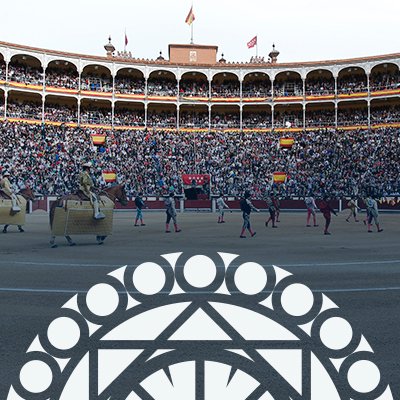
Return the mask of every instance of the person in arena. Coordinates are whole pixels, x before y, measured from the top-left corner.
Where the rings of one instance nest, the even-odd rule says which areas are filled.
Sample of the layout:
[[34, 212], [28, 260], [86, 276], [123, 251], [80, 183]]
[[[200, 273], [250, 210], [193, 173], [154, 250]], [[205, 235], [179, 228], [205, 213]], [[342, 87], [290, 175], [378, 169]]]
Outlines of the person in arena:
[[92, 205], [94, 212], [93, 218], [97, 220], [105, 219], [105, 214], [100, 211], [99, 206], [99, 202], [97, 196], [93, 191], [94, 185], [90, 172], [92, 165], [89, 161], [81, 166], [83, 170], [80, 174], [79, 179], [79, 187], [80, 191], [82, 191], [84, 195], [88, 197]]
[[274, 195], [272, 199], [276, 210], [275, 215], [276, 213], [276, 222], [280, 222], [280, 218], [279, 220], [280, 214], [280, 201], [278, 195]]
[[365, 200], [366, 208], [367, 206], [368, 226], [368, 233], [372, 233], [372, 222], [373, 220], [375, 224], [378, 232], [382, 232], [384, 230], [380, 228], [379, 217], [379, 215], [377, 202], [372, 196], [368, 196]]
[[3, 177], [0, 182], [0, 187], [4, 194], [10, 198], [12, 202], [12, 208], [11, 208], [13, 213], [17, 213], [21, 211], [21, 209], [17, 204], [18, 199], [12, 187], [9, 179], [10, 175], [11, 174], [7, 171], [3, 173]]
[[216, 202], [217, 204], [218, 212], [219, 214], [218, 219], [218, 223], [225, 223], [224, 218], [224, 210], [225, 208], [229, 209], [229, 206], [225, 203], [223, 195], [221, 192]]
[[348, 217], [346, 218], [346, 222], [351, 222], [348, 220], [352, 217], [353, 217], [355, 222], [359, 222], [357, 218], [357, 211], [361, 209], [357, 206], [356, 197], [353, 197], [348, 201], [347, 206], [350, 211]]
[[324, 235], [330, 235], [330, 233], [328, 230], [331, 220], [331, 212], [332, 214], [337, 215], [336, 211], [330, 206], [329, 202], [330, 200], [328, 196], [325, 196], [319, 203], [319, 208], [322, 213], [324, 217], [325, 221]]
[[254, 211], [259, 212], [260, 210], [255, 207], [252, 203], [250, 197], [251, 199], [251, 195], [249, 191], [245, 191], [244, 196], [245, 197], [241, 199], [240, 203], [240, 207], [242, 211], [243, 221], [242, 232], [241, 230], [240, 238], [246, 238], [245, 234], [246, 230], [247, 229], [251, 235], [253, 238], [256, 234], [256, 232], [251, 229], [250, 217], [251, 211]]
[[304, 199], [307, 209], [307, 222], [306, 227], [311, 227], [310, 223], [311, 215], [313, 218], [313, 226], [318, 228], [318, 224], [316, 222], [316, 212], [317, 206], [315, 202], [315, 200], [311, 193]]
[[176, 233], [181, 232], [181, 230], [178, 226], [177, 221], [177, 214], [175, 204], [175, 193], [171, 192], [167, 198], [165, 199], [166, 213], [167, 216], [166, 221], [166, 228], [165, 233], [170, 233], [169, 225], [172, 218], [174, 225], [175, 231]]
[[136, 212], [136, 217], [134, 226], [139, 226], [138, 222], [140, 221], [140, 226], [144, 226], [146, 225], [143, 220], [143, 215], [142, 210], [145, 206], [145, 203], [142, 198], [143, 194], [141, 191], [136, 197], [135, 200], [135, 204], [137, 209]]
[[275, 225], [276, 213], [276, 209], [273, 192], [270, 192], [268, 196], [266, 198], [266, 202], [270, 216], [266, 222], [265, 221], [265, 226], [268, 227], [269, 222], [272, 221], [272, 228], [277, 228], [276, 223]]

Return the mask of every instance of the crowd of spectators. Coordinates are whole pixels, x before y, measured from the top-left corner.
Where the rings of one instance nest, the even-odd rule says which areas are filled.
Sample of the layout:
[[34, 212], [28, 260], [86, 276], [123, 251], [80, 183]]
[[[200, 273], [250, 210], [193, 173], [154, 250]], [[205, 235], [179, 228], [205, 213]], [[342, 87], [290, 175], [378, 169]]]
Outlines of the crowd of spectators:
[[[176, 131], [158, 130], [127, 130], [109, 131], [46, 125], [32, 125], [2, 121], [0, 125], [0, 165], [11, 172], [14, 185], [28, 185], [43, 196], [69, 193], [77, 189], [78, 178], [82, 162], [93, 161], [95, 182], [101, 187], [106, 185], [101, 174], [102, 170], [116, 170], [119, 182], [124, 182], [129, 196], [142, 192], [146, 195], [163, 195], [171, 187], [179, 194], [183, 189], [181, 179], [182, 173], [211, 173], [213, 192], [236, 196], [241, 196], [246, 189], [252, 190], [257, 198], [262, 198], [271, 185], [272, 174], [275, 170], [287, 172], [287, 181], [276, 188], [283, 197], [304, 196], [311, 192], [316, 196], [326, 194], [333, 196], [360, 195], [366, 188], [373, 187], [383, 195], [391, 195], [400, 193], [400, 165], [399, 161], [400, 129], [393, 128], [366, 130], [337, 131], [332, 129], [304, 131], [295, 134], [295, 143], [291, 149], [284, 149], [279, 146], [279, 132], [195, 132], [185, 134]], [[94, 146], [89, 136], [94, 133], [107, 134], [107, 140], [104, 146]]]
[[371, 91], [396, 89], [400, 88], [400, 72], [398, 69], [396, 72], [390, 73], [382, 73], [372, 74], [370, 80], [370, 87]]
[[118, 75], [115, 79], [115, 93], [126, 94], [134, 94], [143, 95], [145, 92], [145, 83], [144, 79], [140, 79], [136, 78], [135, 79], [123, 77], [118, 77]]
[[35, 120], [42, 120], [42, 104], [31, 102], [22, 102], [24, 103], [8, 101], [7, 106], [7, 117], [12, 118], [17, 118]]
[[331, 110], [325, 109], [327, 110], [307, 110], [306, 113], [306, 126], [309, 127], [329, 127], [335, 126], [335, 110], [333, 109], [329, 109]]
[[383, 107], [371, 108], [371, 124], [382, 123], [389, 123], [400, 122], [400, 106], [394, 106], [390, 107]]
[[354, 74], [340, 77], [339, 76], [337, 83], [337, 94], [346, 94], [350, 95], [354, 93], [367, 92], [368, 88], [367, 87], [367, 80], [366, 75]]
[[144, 126], [145, 121], [144, 111], [124, 109], [114, 109], [114, 125], [119, 126]]
[[147, 83], [147, 94], [157, 96], [177, 96], [177, 82], [166, 78], [162, 78], [158, 79], [149, 79]]
[[46, 104], [45, 107], [44, 120], [49, 121], [67, 123], [76, 123], [78, 119], [77, 111], [76, 107], [72, 107], [62, 106], [58, 104]]
[[305, 88], [307, 97], [308, 96], [321, 96], [325, 95], [334, 94], [335, 92], [335, 83], [333, 78], [329, 80], [325, 79], [316, 79], [308, 78], [306, 81], [306, 88]]
[[107, 110], [105, 109], [95, 108], [91, 109], [83, 107], [80, 113], [80, 122], [83, 124], [91, 124], [108, 125], [112, 125], [112, 114], [111, 109]]
[[246, 80], [243, 84], [242, 89], [242, 97], [245, 98], [266, 98], [264, 97], [270, 98], [272, 95], [271, 81], [250, 81], [246, 82]]
[[81, 90], [93, 91], [102, 92], [108, 92], [108, 93], [113, 91], [112, 81], [111, 78], [104, 76], [98, 77], [100, 76], [84, 76], [86, 77], [81, 77]]
[[225, 128], [239, 128], [240, 126], [240, 117], [239, 113], [232, 114], [232, 113], [219, 114], [215, 114], [213, 113], [211, 117], [211, 128], [216, 128], [220, 129]]
[[280, 81], [275, 81], [274, 84], [274, 96], [276, 97], [299, 96], [303, 96], [303, 81], [300, 79], [296, 80]]
[[208, 112], [188, 112], [182, 111], [184, 112], [180, 112], [180, 119], [179, 123], [180, 127], [185, 127], [189, 128], [194, 127], [199, 128], [208, 127], [209, 123], [209, 116]]
[[229, 98], [240, 97], [240, 86], [238, 81], [236, 80], [226, 80], [220, 83], [216, 82], [212, 82], [211, 92], [212, 90], [212, 97], [223, 98]]
[[195, 80], [185, 79], [186, 80], [181, 80], [179, 86], [179, 93], [181, 97], [203, 97], [208, 98], [209, 96], [209, 84], [207, 80], [207, 82]]
[[242, 127], [246, 129], [247, 128], [271, 128], [272, 124], [272, 115], [268, 113], [264, 112], [260, 113], [243, 113], [242, 120]]
[[177, 122], [176, 113], [164, 111], [159, 112], [157, 111], [149, 111], [147, 117], [147, 126], [151, 127], [166, 128], [176, 128], [177, 124]]
[[79, 90], [79, 77], [77, 71], [67, 70], [62, 70], [56, 69], [58, 70], [47, 69], [45, 75], [45, 82], [46, 86], [53, 87], [71, 89]]
[[30, 66], [24, 65], [17, 62], [8, 64], [8, 80], [14, 82], [36, 85], [43, 85], [43, 72], [41, 68]]
[[368, 125], [368, 112], [367, 108], [351, 109], [342, 109], [338, 108], [338, 126], [345, 126], [364, 125]]

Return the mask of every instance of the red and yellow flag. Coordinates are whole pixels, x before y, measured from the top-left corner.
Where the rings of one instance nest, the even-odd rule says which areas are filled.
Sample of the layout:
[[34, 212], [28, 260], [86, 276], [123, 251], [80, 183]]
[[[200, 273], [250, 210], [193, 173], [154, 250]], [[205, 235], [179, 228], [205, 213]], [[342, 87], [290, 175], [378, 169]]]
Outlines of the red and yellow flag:
[[294, 138], [293, 137], [289, 137], [285, 138], [283, 137], [281, 138], [280, 139], [280, 147], [287, 148], [291, 148], [293, 146], [294, 142]]
[[273, 182], [276, 183], [284, 183], [287, 177], [287, 174], [283, 172], [274, 172], [273, 175]]
[[193, 10], [193, 6], [192, 6], [185, 20], [185, 24], [186, 23], [189, 25], [191, 25], [195, 19], [195, 16]]
[[96, 134], [92, 134], [91, 137], [94, 145], [101, 145], [105, 143], [106, 139], [106, 135]]
[[117, 181], [116, 180], [117, 176], [115, 171], [108, 170], [104, 170], [102, 173], [103, 179], [108, 183]]

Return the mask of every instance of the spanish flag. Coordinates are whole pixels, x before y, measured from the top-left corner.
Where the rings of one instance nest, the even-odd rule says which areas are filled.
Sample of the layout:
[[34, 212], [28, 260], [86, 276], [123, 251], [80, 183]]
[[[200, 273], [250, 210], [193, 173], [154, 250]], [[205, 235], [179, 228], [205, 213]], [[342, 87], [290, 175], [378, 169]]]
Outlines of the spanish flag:
[[293, 146], [294, 142], [294, 138], [293, 137], [283, 138], [285, 137], [281, 138], [280, 139], [280, 147], [285, 148], [291, 148]]
[[189, 25], [191, 25], [195, 19], [195, 16], [193, 10], [193, 6], [192, 6], [185, 20], [185, 24], [186, 23]]
[[108, 170], [104, 170], [102, 173], [103, 179], [108, 183], [117, 181], [116, 180], [117, 176], [115, 171]]
[[287, 174], [283, 172], [274, 172], [273, 175], [273, 182], [276, 183], [284, 183], [287, 177]]
[[106, 139], [106, 135], [96, 134], [92, 134], [91, 137], [94, 145], [103, 145], [105, 143]]

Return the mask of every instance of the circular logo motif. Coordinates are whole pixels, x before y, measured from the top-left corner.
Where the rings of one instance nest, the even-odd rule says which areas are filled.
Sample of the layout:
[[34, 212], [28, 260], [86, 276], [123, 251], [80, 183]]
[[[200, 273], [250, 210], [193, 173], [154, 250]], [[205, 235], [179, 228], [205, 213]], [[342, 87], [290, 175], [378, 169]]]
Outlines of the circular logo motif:
[[213, 255], [175, 253], [162, 255], [142, 264], [119, 268], [89, 289], [87, 293], [79, 293], [64, 305], [46, 330], [35, 339], [28, 350], [18, 377], [10, 389], [8, 400], [35, 399], [83, 400], [88, 399], [151, 399], [162, 400], [183, 399], [187, 400], [218, 399], [240, 400], [247, 399], [355, 399], [393, 399], [389, 386], [380, 373], [373, 351], [362, 334], [352, 327], [335, 304], [325, 295], [311, 290], [290, 273], [278, 267], [261, 265], [236, 255], [221, 252]]

